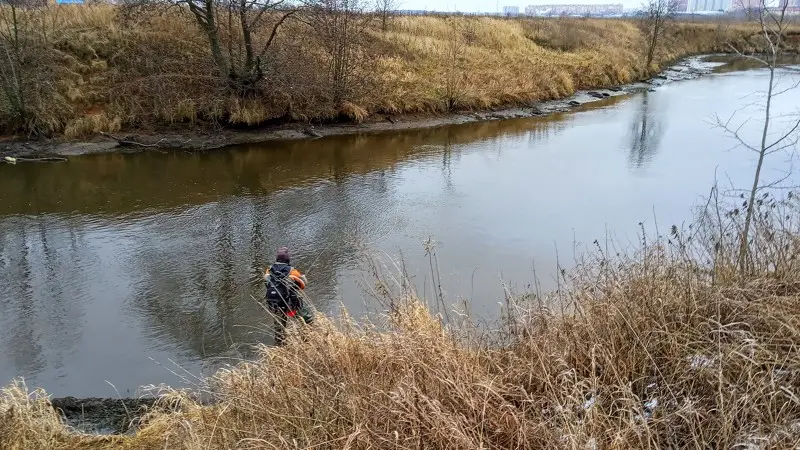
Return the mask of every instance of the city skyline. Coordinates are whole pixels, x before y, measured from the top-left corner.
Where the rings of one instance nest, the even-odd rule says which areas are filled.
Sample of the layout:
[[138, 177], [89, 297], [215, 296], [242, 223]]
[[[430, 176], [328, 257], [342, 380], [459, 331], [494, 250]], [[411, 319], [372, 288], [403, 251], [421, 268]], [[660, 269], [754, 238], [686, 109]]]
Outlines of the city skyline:
[[[457, 2], [446, 0], [402, 0], [399, 9], [406, 10], [416, 10], [441, 11], [445, 12], [454, 11], [469, 13], [474, 13], [481, 12], [490, 13], [495, 12], [502, 13], [504, 7], [519, 7], [520, 12], [524, 12], [525, 8], [529, 6], [537, 6], [550, 5], [557, 2], [545, 0], [538, 1], [534, 0], [502, 0], [498, 2], [489, 0], [464, 0]], [[599, 5], [608, 4], [609, 0], [585, 0], [573, 2], [564, 2], [563, 4]], [[623, 5], [624, 9], [634, 9], [641, 6], [642, 2], [638, 0], [621, 0], [615, 2]]]
[[[397, 9], [408, 10], [452, 12], [475, 13], [489, 13], [508, 14], [515, 9], [519, 8], [519, 14], [525, 14], [526, 8], [533, 7], [546, 7], [555, 4], [562, 6], [595, 5], [609, 5], [609, 0], [592, 0], [556, 2], [549, 0], [464, 0], [457, 2], [446, 0], [401, 0], [401, 6]], [[745, 7], [754, 2], [760, 4], [757, 0], [678, 0], [680, 5], [679, 12], [713, 12], [723, 10], [725, 11]], [[622, 4], [624, 11], [632, 11], [644, 5], [643, 0], [622, 0], [614, 2], [614, 4]], [[783, 0], [788, 2], [790, 7], [800, 7], [800, 0]], [[776, 7], [779, 0], [774, 0]]]

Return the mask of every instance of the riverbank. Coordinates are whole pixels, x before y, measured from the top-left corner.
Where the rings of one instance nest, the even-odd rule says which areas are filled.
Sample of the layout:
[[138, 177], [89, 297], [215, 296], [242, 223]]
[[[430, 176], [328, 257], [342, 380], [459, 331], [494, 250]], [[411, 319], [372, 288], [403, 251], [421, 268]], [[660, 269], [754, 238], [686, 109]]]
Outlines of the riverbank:
[[[228, 448], [247, 446], [274, 448], [687, 448], [794, 448], [800, 440], [800, 362], [796, 350], [800, 342], [800, 267], [797, 262], [798, 215], [796, 201], [765, 198], [754, 217], [752, 271], [740, 277], [736, 272], [736, 229], [742, 218], [722, 210], [720, 222], [685, 230], [679, 229], [630, 255], [607, 256], [603, 250], [583, 255], [581, 267], [563, 277], [564, 289], [556, 293], [510, 298], [504, 318], [490, 331], [465, 321], [446, 326], [420, 302], [390, 283], [385, 285], [386, 316], [378, 328], [323, 317], [309, 330], [294, 329], [285, 348], [262, 348], [259, 359], [220, 371], [208, 382], [207, 395], [213, 395], [214, 404], [199, 404], [185, 392], [167, 392], [146, 415], [134, 418], [136, 432], [128, 435], [94, 436], [78, 433], [64, 425], [43, 392], [27, 392], [23, 386], [8, 387], [0, 397], [0, 446], [16, 450], [79, 448], [83, 449]], [[773, 216], [794, 225], [776, 231]], [[559, 312], [559, 303], [575, 312], [566, 316]]]
[[27, 159], [36, 161], [40, 158], [53, 158], [112, 152], [134, 152], [159, 149], [195, 151], [211, 150], [237, 145], [282, 140], [313, 139], [329, 136], [384, 132], [427, 128], [492, 120], [539, 117], [575, 110], [588, 105], [600, 105], [604, 100], [656, 88], [667, 83], [690, 80], [711, 73], [714, 67], [726, 64], [720, 61], [708, 62], [704, 56], [694, 56], [680, 60], [646, 81], [605, 88], [582, 90], [562, 99], [538, 102], [526, 106], [467, 112], [372, 117], [359, 124], [337, 123], [313, 126], [305, 124], [287, 124], [265, 127], [254, 130], [237, 130], [227, 129], [210, 132], [177, 132], [171, 131], [138, 133], [106, 134], [84, 141], [54, 140], [50, 141], [30, 140], [0, 142], [0, 158], [11, 157], [23, 162]]
[[[0, 133], [5, 135], [5, 156], [56, 153], [64, 155], [111, 151], [128, 142], [127, 148], [209, 149], [237, 143], [438, 125], [490, 116], [509, 108], [507, 115], [531, 114], [531, 110], [579, 93], [647, 80], [670, 62], [689, 55], [731, 51], [731, 44], [745, 52], [763, 51], [763, 40], [756, 25], [744, 23], [675, 23], [665, 34], [652, 63], [645, 67], [646, 34], [635, 21], [573, 18], [393, 17], [383, 28], [366, 15], [348, 38], [346, 76], [333, 74], [329, 40], [300, 17], [285, 21], [272, 41], [267, 26], [254, 30], [253, 45], [270, 45], [259, 67], [261, 78], [244, 92], [232, 92], [209, 47], [208, 39], [191, 16], [174, 11], [131, 10], [109, 5], [62, 5], [27, 11], [25, 19], [43, 26], [21, 29], [27, 44], [15, 68], [4, 80], [20, 79], [0, 94]], [[243, 55], [236, 28], [231, 22], [218, 24], [226, 61], [239, 61]], [[800, 34], [791, 29], [787, 34], [785, 51], [798, 48]], [[11, 142], [16, 134], [25, 142]]]

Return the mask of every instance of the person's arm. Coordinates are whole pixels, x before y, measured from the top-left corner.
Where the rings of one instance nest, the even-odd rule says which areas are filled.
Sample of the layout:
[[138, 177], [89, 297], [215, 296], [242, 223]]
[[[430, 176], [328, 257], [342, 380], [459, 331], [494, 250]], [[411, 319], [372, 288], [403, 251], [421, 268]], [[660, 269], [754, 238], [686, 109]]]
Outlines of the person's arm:
[[295, 268], [292, 268], [291, 272], [290, 273], [290, 278], [295, 281], [299, 289], [305, 289], [306, 285], [306, 277], [299, 271]]

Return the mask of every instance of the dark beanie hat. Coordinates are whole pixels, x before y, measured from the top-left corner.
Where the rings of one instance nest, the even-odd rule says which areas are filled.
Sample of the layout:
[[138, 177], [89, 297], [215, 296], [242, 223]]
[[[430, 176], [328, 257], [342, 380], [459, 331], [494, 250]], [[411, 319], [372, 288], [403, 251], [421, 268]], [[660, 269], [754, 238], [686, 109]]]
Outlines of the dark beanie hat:
[[276, 260], [278, 262], [289, 264], [290, 262], [290, 256], [289, 249], [286, 247], [282, 247], [277, 251]]

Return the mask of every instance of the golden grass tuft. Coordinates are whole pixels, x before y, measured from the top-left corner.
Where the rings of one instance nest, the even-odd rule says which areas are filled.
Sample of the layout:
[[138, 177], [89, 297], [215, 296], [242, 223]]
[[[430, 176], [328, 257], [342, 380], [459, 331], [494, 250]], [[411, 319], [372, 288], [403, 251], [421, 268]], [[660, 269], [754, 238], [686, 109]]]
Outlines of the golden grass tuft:
[[251, 126], [264, 122], [268, 117], [267, 111], [264, 105], [257, 100], [244, 100], [236, 98], [232, 98], [230, 101], [230, 108], [229, 106], [230, 115], [228, 121], [232, 124], [245, 124]]
[[44, 392], [40, 390], [29, 391], [23, 382], [15, 382], [0, 391], [0, 419], [3, 423], [0, 427], [0, 443], [4, 444], [2, 448], [12, 450], [30, 448], [54, 448], [53, 444], [64, 437], [65, 429], [56, 413], [50, 405]]
[[118, 117], [109, 118], [105, 113], [98, 113], [74, 119], [67, 124], [64, 130], [64, 137], [71, 139], [80, 138], [103, 132], [116, 132], [120, 130], [122, 126], [121, 119]]
[[349, 120], [355, 123], [362, 123], [368, 116], [368, 112], [363, 108], [357, 105], [347, 101], [343, 102], [338, 111], [339, 117]]

